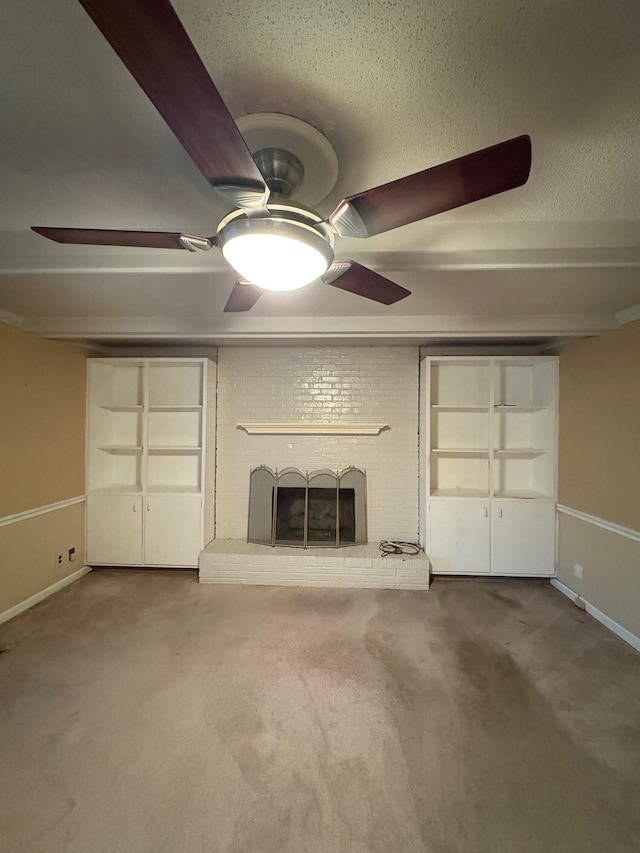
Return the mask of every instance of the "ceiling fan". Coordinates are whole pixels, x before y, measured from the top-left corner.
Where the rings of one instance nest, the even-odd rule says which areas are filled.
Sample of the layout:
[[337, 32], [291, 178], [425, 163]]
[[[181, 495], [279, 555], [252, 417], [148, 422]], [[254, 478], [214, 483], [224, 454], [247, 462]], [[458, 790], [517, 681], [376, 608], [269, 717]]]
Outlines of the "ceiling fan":
[[59, 243], [85, 244], [208, 251], [217, 246], [240, 276], [226, 303], [225, 312], [248, 311], [265, 290], [295, 290], [319, 279], [330, 285], [387, 305], [409, 296], [410, 291], [354, 261], [335, 261], [333, 251], [335, 236], [366, 238], [525, 184], [531, 167], [531, 140], [523, 135], [343, 199], [327, 220], [305, 205], [291, 200], [304, 179], [304, 166], [294, 154], [280, 148], [265, 148], [252, 154], [169, 1], [161, 0], [80, 0], [82, 5], [214, 189], [229, 203], [233, 210], [221, 220], [213, 237], [202, 237], [176, 232], [135, 231], [38, 227], [31, 230]]

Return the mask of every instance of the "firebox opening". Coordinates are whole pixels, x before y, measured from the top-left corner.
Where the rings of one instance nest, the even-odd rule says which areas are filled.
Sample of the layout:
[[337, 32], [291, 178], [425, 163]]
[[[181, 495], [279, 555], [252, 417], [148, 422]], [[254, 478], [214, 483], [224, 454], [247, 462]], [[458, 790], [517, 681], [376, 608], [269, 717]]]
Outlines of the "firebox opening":
[[[355, 488], [342, 488], [338, 490], [329, 488], [275, 487], [272, 490], [272, 509], [276, 518], [275, 543], [281, 545], [299, 545], [304, 542], [305, 520], [305, 512], [307, 519], [307, 545], [316, 546], [342, 544], [354, 544], [356, 540], [355, 509]], [[308, 493], [308, 502], [305, 507], [305, 497]]]
[[312, 471], [290, 468], [273, 471], [264, 464], [251, 470], [250, 480], [247, 542], [251, 543], [305, 548], [310, 547], [336, 548], [367, 544], [366, 473], [353, 466], [340, 470], [321, 469]]

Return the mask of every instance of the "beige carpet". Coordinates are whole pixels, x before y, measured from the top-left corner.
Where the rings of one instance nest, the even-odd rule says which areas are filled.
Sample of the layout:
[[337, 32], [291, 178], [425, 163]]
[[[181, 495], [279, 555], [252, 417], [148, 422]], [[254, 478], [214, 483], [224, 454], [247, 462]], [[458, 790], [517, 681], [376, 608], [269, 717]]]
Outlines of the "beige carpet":
[[0, 847], [4, 853], [396, 853], [632, 853], [640, 848], [640, 656], [540, 581], [439, 581], [427, 593], [198, 586], [192, 573], [103, 571], [93, 573], [0, 629], [0, 820]]

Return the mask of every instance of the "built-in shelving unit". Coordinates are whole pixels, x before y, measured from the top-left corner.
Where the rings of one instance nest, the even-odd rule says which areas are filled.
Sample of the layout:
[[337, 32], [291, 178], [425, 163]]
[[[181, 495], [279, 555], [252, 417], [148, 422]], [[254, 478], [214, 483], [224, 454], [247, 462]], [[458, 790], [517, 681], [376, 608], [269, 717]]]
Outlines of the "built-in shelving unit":
[[89, 363], [87, 457], [87, 481], [88, 503], [87, 544], [88, 562], [98, 564], [165, 565], [195, 565], [202, 546], [202, 524], [206, 414], [207, 359], [90, 359]]
[[[453, 552], [452, 540], [458, 541], [458, 557], [447, 558], [432, 557], [433, 570], [462, 573], [553, 574], [553, 548], [546, 547], [537, 569], [531, 559], [516, 560], [515, 550], [509, 558], [514, 566], [500, 559], [498, 546], [506, 531], [505, 518], [518, 516], [522, 526], [512, 536], [528, 542], [522, 531], [523, 516], [521, 511], [496, 502], [541, 503], [540, 507], [530, 512], [543, 518], [547, 533], [556, 496], [557, 392], [557, 359], [553, 357], [444, 357], [426, 359], [423, 365], [424, 422], [422, 428], [425, 499], [426, 527], [430, 532], [424, 547], [433, 554], [436, 549]], [[490, 552], [490, 558], [474, 559], [462, 541], [473, 542], [473, 525], [481, 531], [477, 546]], [[440, 499], [476, 502], [477, 506], [445, 505], [436, 504]]]

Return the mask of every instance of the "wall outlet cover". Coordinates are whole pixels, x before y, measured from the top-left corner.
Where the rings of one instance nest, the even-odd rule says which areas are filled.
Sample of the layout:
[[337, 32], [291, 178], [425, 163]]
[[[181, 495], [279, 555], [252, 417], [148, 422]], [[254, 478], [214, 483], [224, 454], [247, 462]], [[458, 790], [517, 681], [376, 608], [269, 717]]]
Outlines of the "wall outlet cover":
[[579, 564], [575, 564], [573, 568], [573, 573], [576, 578], [582, 580], [584, 577], [584, 570], [583, 566]]

